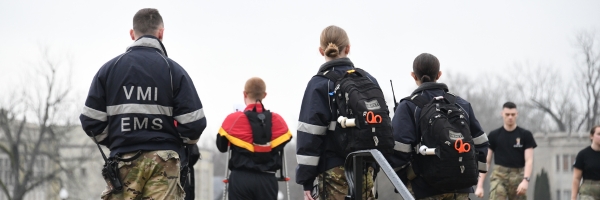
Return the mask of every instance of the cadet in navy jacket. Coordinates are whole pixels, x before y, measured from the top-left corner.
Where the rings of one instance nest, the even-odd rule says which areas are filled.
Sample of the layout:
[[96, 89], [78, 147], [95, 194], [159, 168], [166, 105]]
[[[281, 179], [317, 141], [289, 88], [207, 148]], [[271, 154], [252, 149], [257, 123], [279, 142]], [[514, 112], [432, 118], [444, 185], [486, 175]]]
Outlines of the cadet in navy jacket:
[[[333, 168], [343, 166], [345, 158], [337, 156], [334, 148], [333, 138], [331, 134], [334, 129], [336, 124], [336, 120], [332, 113], [337, 110], [331, 103], [331, 96], [334, 89], [335, 83], [325, 77], [319, 76], [313, 76], [306, 86], [299, 117], [297, 133], [297, 155], [298, 166], [296, 170], [296, 183], [303, 185], [305, 199], [312, 200], [311, 193], [313, 189], [313, 183], [317, 176], [322, 173]], [[318, 72], [331, 71], [328, 73], [344, 73], [354, 68], [353, 63], [346, 56], [350, 48], [347, 35], [343, 29], [335, 26], [330, 26], [325, 29], [321, 36], [321, 44], [320, 53], [326, 58], [327, 62], [320, 67]], [[320, 199], [327, 199], [345, 196], [345, 194], [335, 193], [335, 191], [327, 191], [329, 197]], [[370, 75], [366, 76], [376, 84], [377, 80]], [[337, 40], [331, 38], [338, 38], [337, 43], [329, 42]], [[330, 34], [333, 32], [338, 34], [343, 32], [343, 35]], [[325, 190], [333, 190], [331, 187]], [[345, 182], [345, 179], [340, 181]]]
[[181, 166], [188, 163], [184, 144], [195, 145], [206, 126], [206, 121], [200, 100], [190, 77], [180, 65], [167, 57], [167, 53], [162, 43], [164, 28], [162, 18], [157, 9], [147, 8], [138, 11], [133, 18], [133, 28], [130, 33], [133, 43], [126, 52], [112, 59], [102, 66], [94, 77], [80, 119], [83, 128], [87, 135], [93, 138], [110, 149], [110, 157], [123, 162], [119, 162], [119, 179], [123, 186], [122, 191], [114, 190], [111, 183], [102, 194], [102, 199], [183, 199], [184, 192], [180, 183]]
[[[407, 168], [414, 153], [416, 154], [414, 147], [420, 143], [420, 134], [417, 130], [418, 124], [418, 119], [422, 110], [413, 103], [409, 101], [401, 101], [396, 110], [392, 122], [394, 137], [396, 144], [394, 154], [391, 159], [391, 163], [395, 169], [399, 169], [401, 178], [406, 184]], [[419, 87], [411, 93], [411, 96], [418, 94], [422, 95], [428, 99], [438, 96], [443, 96], [443, 94], [449, 91], [445, 84], [435, 82], [441, 75], [441, 71], [439, 71], [439, 62], [432, 54], [421, 54], [415, 61], [415, 65], [420, 57], [427, 57], [436, 61], [437, 65], [437, 69], [425, 69], [417, 67], [413, 67], [413, 77]], [[474, 114], [470, 103], [463, 99], [457, 96], [456, 103], [464, 110], [467, 115], [471, 134], [475, 145], [475, 149], [477, 153], [478, 165], [480, 172], [486, 172], [486, 161], [487, 151], [489, 144], [487, 136], [481, 127]], [[416, 199], [419, 199], [443, 194], [444, 192], [436, 190], [429, 186], [418, 176], [410, 182]], [[456, 192], [464, 195], [473, 192], [472, 188], [466, 188]]]
[[[114, 156], [119, 153], [124, 153], [142, 150], [175, 150], [183, 157], [183, 144], [196, 144], [206, 125], [206, 119], [203, 112], [202, 105], [190, 76], [179, 64], [167, 57], [167, 53], [162, 43], [157, 37], [150, 35], [144, 35], [139, 38], [122, 54], [104, 64], [94, 77], [80, 119], [84, 130], [89, 137], [95, 136], [99, 143], [108, 147], [111, 151], [110, 155]], [[174, 126], [174, 120], [178, 121], [178, 127]]]

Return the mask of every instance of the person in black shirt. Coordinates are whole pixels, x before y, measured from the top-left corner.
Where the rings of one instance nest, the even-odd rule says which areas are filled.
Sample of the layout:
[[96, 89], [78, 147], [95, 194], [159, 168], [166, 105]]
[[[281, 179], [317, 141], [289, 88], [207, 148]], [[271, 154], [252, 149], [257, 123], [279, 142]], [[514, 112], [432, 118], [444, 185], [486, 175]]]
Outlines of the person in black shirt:
[[[600, 126], [594, 126], [590, 132], [590, 139], [592, 140], [592, 144], [582, 150], [578, 153], [574, 164], [572, 190], [571, 199], [573, 200], [577, 199], [577, 194], [579, 193], [581, 199], [600, 199]], [[580, 182], [583, 177], [583, 182], [580, 187]]]
[[[533, 159], [533, 150], [537, 145], [531, 132], [525, 129], [518, 127], [516, 123], [518, 112], [515, 104], [511, 102], [507, 102], [503, 105], [502, 116], [504, 123], [502, 127], [491, 132], [488, 136], [490, 145], [487, 157], [487, 166], [489, 169], [489, 164], [495, 151], [497, 154], [494, 159], [496, 166], [490, 180], [490, 200], [503, 199], [521, 199], [525, 200], [529, 181], [532, 173]], [[479, 198], [483, 197], [483, 179], [485, 179], [485, 173], [481, 177], [475, 193]]]

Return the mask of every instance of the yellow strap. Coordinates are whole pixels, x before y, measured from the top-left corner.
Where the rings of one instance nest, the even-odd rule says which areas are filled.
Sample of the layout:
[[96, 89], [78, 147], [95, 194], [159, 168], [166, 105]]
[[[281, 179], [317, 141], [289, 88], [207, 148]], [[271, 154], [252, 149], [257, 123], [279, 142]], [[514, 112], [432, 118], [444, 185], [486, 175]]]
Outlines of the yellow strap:
[[221, 127], [219, 131], [219, 134], [222, 136], [226, 137], [229, 141], [232, 144], [242, 148], [246, 149], [251, 152], [254, 152], [254, 147], [252, 144], [235, 137], [229, 134]]
[[[251, 152], [254, 152], [254, 145], [235, 137], [229, 134], [221, 127], [219, 130], [219, 134], [222, 136], [226, 137], [232, 144], [242, 148], [246, 149]], [[291, 139], [292, 135], [290, 131], [288, 130], [289, 131], [282, 135], [271, 141], [271, 148], [274, 148], [282, 144]]]
[[271, 148], [274, 148], [284, 143], [285, 142], [290, 140], [292, 136], [291, 132], [289, 130], [286, 133], [278, 137], [271, 142]]

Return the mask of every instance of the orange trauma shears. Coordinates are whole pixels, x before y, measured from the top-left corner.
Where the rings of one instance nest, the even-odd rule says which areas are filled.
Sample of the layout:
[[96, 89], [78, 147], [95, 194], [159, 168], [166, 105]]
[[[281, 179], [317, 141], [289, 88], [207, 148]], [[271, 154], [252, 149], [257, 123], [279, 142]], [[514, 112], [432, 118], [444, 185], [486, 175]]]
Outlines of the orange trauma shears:
[[472, 146], [468, 143], [463, 143], [463, 140], [461, 139], [459, 139], [455, 141], [454, 146], [456, 150], [460, 153], [465, 153], [470, 151], [471, 147]]
[[379, 115], [374, 114], [372, 111], [368, 111], [366, 115], [366, 119], [367, 123], [373, 124], [377, 123], [381, 123], [382, 121], [382, 117]]

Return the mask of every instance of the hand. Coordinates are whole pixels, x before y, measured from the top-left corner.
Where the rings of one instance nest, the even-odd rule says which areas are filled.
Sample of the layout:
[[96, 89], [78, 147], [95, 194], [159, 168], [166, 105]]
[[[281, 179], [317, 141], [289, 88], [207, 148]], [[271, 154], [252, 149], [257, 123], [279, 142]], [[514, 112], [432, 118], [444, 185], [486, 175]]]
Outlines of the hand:
[[526, 194], [528, 186], [528, 181], [524, 180], [519, 184], [519, 185], [517, 189], [517, 195], [522, 195]]
[[479, 198], [483, 198], [484, 194], [484, 192], [483, 187], [477, 187], [475, 193], [475, 195]]
[[314, 200], [312, 197], [311, 192], [310, 190], [306, 190], [305, 192], [304, 190], [304, 200]]

